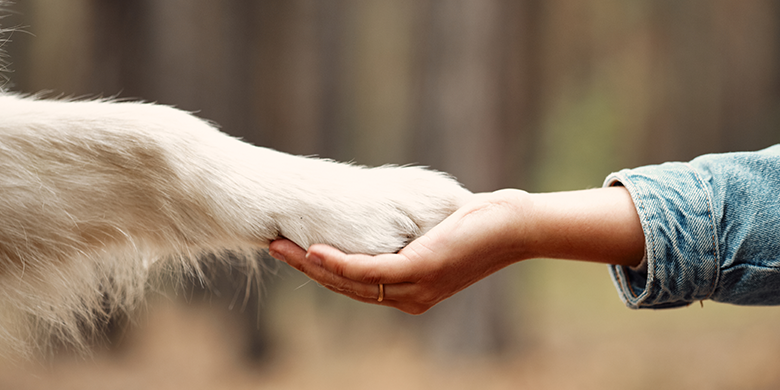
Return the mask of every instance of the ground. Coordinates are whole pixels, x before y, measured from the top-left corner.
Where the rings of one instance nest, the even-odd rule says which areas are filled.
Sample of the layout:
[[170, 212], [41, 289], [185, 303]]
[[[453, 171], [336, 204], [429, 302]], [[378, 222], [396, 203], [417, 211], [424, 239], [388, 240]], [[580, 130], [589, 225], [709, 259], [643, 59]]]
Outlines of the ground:
[[0, 365], [0, 389], [352, 389], [559, 389], [722, 389], [780, 389], [780, 331], [780, 308], [744, 308], [708, 302], [681, 309], [658, 311], [633, 311], [621, 306], [603, 266], [537, 261], [508, 271], [535, 275], [527, 289], [524, 329], [525, 339], [519, 351], [498, 356], [443, 356], [431, 353], [405, 325], [394, 320], [397, 314], [385, 308], [349, 303], [352, 314], [347, 321], [337, 312], [321, 310], [310, 292], [319, 288], [310, 284], [288, 288], [286, 300], [269, 303], [273, 352], [266, 361], [251, 363], [242, 358], [240, 331], [223, 318], [225, 313], [202, 303], [183, 304], [164, 300], [150, 305], [145, 320], [127, 333], [120, 349], [98, 352], [91, 360], [61, 356], [44, 365], [15, 363]]

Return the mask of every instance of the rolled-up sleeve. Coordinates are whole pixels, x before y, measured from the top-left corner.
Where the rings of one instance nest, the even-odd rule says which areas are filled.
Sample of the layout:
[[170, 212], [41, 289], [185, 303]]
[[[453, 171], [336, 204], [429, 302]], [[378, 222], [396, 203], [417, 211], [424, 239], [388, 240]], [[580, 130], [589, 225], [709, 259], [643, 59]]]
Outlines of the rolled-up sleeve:
[[705, 155], [687, 163], [677, 162], [620, 171], [607, 177], [604, 186], [622, 185], [630, 192], [642, 225], [646, 246], [646, 263], [639, 269], [610, 265], [610, 272], [622, 300], [631, 308], [659, 308], [676, 307], [707, 299], [743, 305], [780, 305], [780, 144], [762, 151]]

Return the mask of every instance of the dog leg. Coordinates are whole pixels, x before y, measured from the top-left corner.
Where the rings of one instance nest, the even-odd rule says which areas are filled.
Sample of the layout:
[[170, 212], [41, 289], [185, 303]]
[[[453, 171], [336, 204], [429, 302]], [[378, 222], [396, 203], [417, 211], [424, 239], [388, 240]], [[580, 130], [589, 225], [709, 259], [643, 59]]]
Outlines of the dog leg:
[[129, 310], [141, 300], [151, 271], [179, 264], [197, 270], [197, 260], [205, 255], [230, 252], [251, 259], [253, 253], [278, 237], [286, 237], [303, 247], [324, 242], [349, 252], [371, 253], [394, 252], [438, 223], [464, 203], [471, 194], [445, 174], [414, 167], [364, 167], [290, 155], [250, 145], [217, 131], [212, 125], [180, 110], [158, 105], [125, 102], [40, 100], [0, 94], [0, 308], [0, 336], [22, 351], [30, 346], [22, 340], [40, 340], [43, 346], [52, 334], [76, 346], [82, 346], [81, 330], [119, 310]]

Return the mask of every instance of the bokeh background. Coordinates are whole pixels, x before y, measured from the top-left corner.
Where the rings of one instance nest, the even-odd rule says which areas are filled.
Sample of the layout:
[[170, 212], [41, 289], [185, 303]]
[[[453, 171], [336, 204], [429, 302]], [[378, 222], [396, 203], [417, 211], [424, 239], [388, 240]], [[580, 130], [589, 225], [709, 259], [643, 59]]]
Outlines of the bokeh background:
[[[18, 0], [5, 11], [4, 27], [18, 27], [2, 44], [10, 59], [6, 89], [55, 97], [143, 99], [193, 111], [250, 142], [295, 154], [315, 155], [362, 164], [421, 164], [449, 172], [475, 192], [511, 187], [546, 192], [599, 186], [606, 175], [621, 168], [692, 158], [703, 153], [759, 149], [780, 141], [780, 4], [774, 1], [348, 0]], [[708, 302], [668, 311], [631, 311], [620, 302], [604, 266], [537, 259], [509, 267], [419, 316], [350, 301], [323, 289], [288, 267], [267, 260], [272, 272], [245, 306], [234, 299], [244, 280], [235, 272], [214, 270], [217, 289], [205, 292], [196, 280], [183, 289], [155, 293], [130, 326], [118, 326], [89, 359], [63, 353], [42, 364], [0, 363], [0, 388], [7, 389], [404, 389], [780, 389], [780, 309], [737, 307]]]

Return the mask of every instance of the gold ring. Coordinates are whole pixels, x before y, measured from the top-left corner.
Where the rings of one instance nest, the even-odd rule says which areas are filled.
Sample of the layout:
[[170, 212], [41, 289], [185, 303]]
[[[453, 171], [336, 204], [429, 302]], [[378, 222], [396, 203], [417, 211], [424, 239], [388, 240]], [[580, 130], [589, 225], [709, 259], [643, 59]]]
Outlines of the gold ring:
[[379, 285], [378, 283], [379, 289], [379, 294], [377, 300], [378, 302], [382, 302], [384, 299], [384, 286], [381, 282]]

